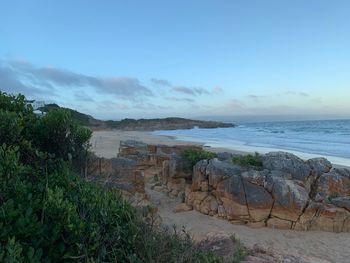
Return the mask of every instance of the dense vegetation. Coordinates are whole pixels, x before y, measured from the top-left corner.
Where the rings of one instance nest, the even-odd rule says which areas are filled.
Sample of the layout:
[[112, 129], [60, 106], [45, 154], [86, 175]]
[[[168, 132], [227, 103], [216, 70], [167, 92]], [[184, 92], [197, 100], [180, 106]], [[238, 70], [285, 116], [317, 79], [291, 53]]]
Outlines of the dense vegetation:
[[53, 110], [62, 109], [69, 113], [72, 119], [73, 119], [80, 125], [90, 127], [98, 126], [103, 124], [103, 122], [95, 119], [91, 116], [68, 108], [61, 108], [59, 105], [55, 104], [46, 104], [46, 105], [38, 109], [41, 110], [43, 112], [47, 113]]
[[86, 181], [78, 173], [87, 155], [91, 131], [80, 126], [71, 118], [71, 112], [61, 109], [52, 109], [45, 116], [39, 117], [33, 114], [33, 110], [23, 96], [9, 96], [0, 92], [0, 262], [221, 262], [219, 258], [211, 253], [204, 253], [195, 247], [187, 235], [168, 233], [145, 224], [132, 207], [122, 199], [116, 190], [108, 191], [97, 185]]
[[206, 159], [211, 159], [217, 157], [217, 155], [216, 153], [208, 152], [203, 150], [189, 149], [185, 149], [181, 154], [181, 155], [184, 159], [188, 161], [190, 169], [191, 168], [192, 170], [192, 168], [198, 161]]
[[262, 161], [261, 156], [260, 154], [256, 152], [254, 155], [251, 154], [234, 156], [232, 159], [233, 162], [243, 166], [259, 168], [261, 168], [263, 165]]
[[167, 118], [145, 119], [133, 119], [127, 118], [119, 121], [111, 120], [104, 121], [96, 119], [89, 115], [67, 108], [62, 108], [56, 104], [48, 104], [40, 108], [41, 111], [46, 113], [60, 108], [65, 110], [69, 112], [72, 118], [79, 124], [87, 127], [96, 128], [103, 128], [125, 130], [137, 130], [176, 129], [189, 129], [197, 126], [201, 128], [233, 127], [235, 125], [228, 123], [224, 123], [212, 121], [207, 121], [193, 120], [181, 118], [171, 117]]

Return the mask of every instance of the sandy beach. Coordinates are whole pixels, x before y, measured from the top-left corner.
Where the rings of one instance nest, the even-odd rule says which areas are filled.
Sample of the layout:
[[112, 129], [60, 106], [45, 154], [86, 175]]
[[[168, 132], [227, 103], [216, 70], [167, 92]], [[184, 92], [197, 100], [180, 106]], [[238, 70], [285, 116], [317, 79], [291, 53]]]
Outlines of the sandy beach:
[[[277, 149], [247, 147], [237, 146], [237, 148], [229, 148], [212, 146], [208, 146], [204, 143], [194, 142], [187, 140], [179, 140], [172, 136], [158, 135], [145, 131], [125, 131], [113, 130], [111, 131], [95, 131], [92, 136], [91, 143], [93, 152], [101, 157], [109, 158], [116, 157], [119, 151], [120, 141], [129, 140], [134, 140], [143, 142], [149, 144], [161, 144], [173, 146], [174, 145], [199, 145], [203, 147], [208, 151], [215, 152], [227, 152], [237, 154], [247, 154], [256, 152], [256, 151], [262, 154], [273, 151]], [[325, 157], [332, 162], [333, 166], [339, 168], [350, 168], [349, 159], [311, 154], [289, 151], [290, 152], [305, 160], [316, 157]]]
[[[265, 228], [255, 229], [239, 225], [234, 225], [224, 220], [204, 215], [195, 211], [180, 213], [175, 213], [171, 210], [175, 205], [174, 201], [163, 194], [155, 192], [149, 189], [148, 193], [152, 201], [156, 203], [164, 223], [170, 226], [175, 225], [179, 228], [185, 227], [196, 240], [202, 240], [210, 233], [219, 233], [234, 234], [238, 236], [246, 247], [252, 248], [256, 244], [268, 250], [274, 249], [282, 253], [286, 253], [298, 255], [303, 255], [318, 258], [321, 260], [315, 259], [315, 262], [324, 262], [320, 259], [334, 263], [344, 263], [349, 262], [350, 252], [350, 233], [334, 233], [314, 231], [305, 232]], [[156, 136], [147, 132], [125, 131], [99, 131], [93, 133], [91, 142], [93, 151], [99, 156], [109, 158], [116, 157], [119, 149], [120, 141], [128, 139], [142, 141], [146, 143], [155, 144], [178, 145], [199, 144], [189, 142], [173, 140], [175, 138], [164, 136]], [[241, 151], [237, 151], [220, 148], [208, 148], [208, 150], [215, 151], [229, 151], [239, 153], [244, 153]]]
[[143, 142], [149, 144], [162, 144], [171, 146], [178, 145], [199, 145], [204, 147], [207, 151], [216, 152], [227, 152], [239, 154], [246, 154], [255, 152], [253, 151], [245, 151], [237, 149], [230, 149], [222, 147], [212, 147], [206, 146], [202, 143], [181, 140], [177, 140], [176, 138], [171, 136], [155, 135], [150, 132], [136, 131], [120, 131], [116, 130], [114, 131], [94, 131], [91, 140], [91, 144], [93, 152], [97, 155], [101, 157], [110, 158], [116, 157], [118, 153], [120, 145], [120, 141], [129, 140], [134, 140]]

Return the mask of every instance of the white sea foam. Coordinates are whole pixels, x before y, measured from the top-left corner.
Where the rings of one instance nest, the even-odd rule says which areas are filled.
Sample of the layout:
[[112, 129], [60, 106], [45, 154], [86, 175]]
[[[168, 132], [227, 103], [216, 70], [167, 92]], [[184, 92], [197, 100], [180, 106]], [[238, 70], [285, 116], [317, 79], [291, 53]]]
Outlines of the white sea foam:
[[332, 120], [328, 121], [307, 121], [285, 122], [276, 122], [254, 123], [239, 125], [234, 128], [200, 129], [197, 128], [188, 130], [156, 131], [153, 134], [174, 136], [179, 140], [185, 140], [203, 143], [208, 146], [217, 147], [221, 147], [244, 151], [254, 152], [255, 151], [262, 153], [279, 150], [291, 152], [305, 159], [317, 156], [322, 156], [326, 157], [335, 164], [350, 166], [350, 120]]

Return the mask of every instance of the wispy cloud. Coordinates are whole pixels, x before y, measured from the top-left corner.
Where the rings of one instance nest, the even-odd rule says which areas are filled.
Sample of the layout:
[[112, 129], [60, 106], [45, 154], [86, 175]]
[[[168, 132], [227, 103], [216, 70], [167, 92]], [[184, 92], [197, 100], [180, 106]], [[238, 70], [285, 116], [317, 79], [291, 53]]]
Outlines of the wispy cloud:
[[149, 96], [153, 94], [151, 90], [141, 84], [137, 78], [127, 77], [99, 77], [81, 74], [76, 73], [68, 70], [51, 67], [37, 67], [28, 62], [22, 61], [2, 61], [1, 66], [2, 64], [1, 70], [3, 73], [0, 77], [0, 85], [11, 85], [13, 92], [23, 92], [31, 94], [41, 91], [42, 90], [33, 86], [47, 87], [46, 88], [55, 86], [66, 87], [72, 89], [84, 87], [91, 87], [101, 94], [107, 94], [120, 96], [124, 99], [133, 100], [138, 97]]
[[152, 78], [151, 81], [154, 84], [160, 86], [170, 87], [172, 86], [171, 82], [167, 81], [169, 80], [160, 79]]
[[173, 87], [172, 90], [173, 91], [177, 93], [181, 93], [193, 96], [206, 94], [210, 94], [209, 93], [206, 89], [202, 88], [190, 88], [182, 86], [175, 86], [177, 87]]
[[44, 94], [54, 94], [54, 90], [52, 86], [48, 85], [43, 85], [39, 87], [37, 87], [36, 83], [26, 82], [21, 78], [13, 68], [6, 66], [1, 60], [0, 63], [0, 90], [10, 93], [17, 93], [28, 94], [36, 96], [40, 96]]
[[192, 99], [186, 98], [170, 97], [163, 97], [167, 100], [181, 102], [186, 102], [191, 103], [195, 101]]

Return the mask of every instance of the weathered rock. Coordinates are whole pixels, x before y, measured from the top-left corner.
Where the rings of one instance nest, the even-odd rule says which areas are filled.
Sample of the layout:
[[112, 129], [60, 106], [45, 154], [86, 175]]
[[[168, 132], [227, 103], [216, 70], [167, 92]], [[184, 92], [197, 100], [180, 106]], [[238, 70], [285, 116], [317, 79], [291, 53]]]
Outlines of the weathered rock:
[[[262, 156], [263, 170], [256, 170], [231, 163], [231, 153], [219, 154], [218, 158], [199, 161], [191, 171], [180, 155], [184, 148], [176, 146], [151, 145], [123, 143], [121, 151], [123, 156], [128, 158], [113, 160], [96, 159], [88, 168], [89, 172], [97, 176], [99, 181], [104, 182], [106, 186], [113, 185], [130, 194], [135, 193], [142, 193], [145, 181], [156, 183], [154, 190], [167, 192], [171, 196], [176, 197], [179, 202], [185, 202], [178, 206], [176, 210], [185, 211], [192, 208], [204, 214], [213, 215], [227, 219], [234, 223], [245, 224], [254, 227], [261, 227], [266, 225], [270, 227], [300, 230], [320, 230], [337, 232], [344, 231], [350, 231], [350, 170], [344, 169], [332, 169], [331, 163], [323, 158], [314, 158], [305, 162], [292, 154], [279, 152], [271, 153]], [[145, 199], [135, 203], [148, 203]]]
[[169, 196], [172, 197], [177, 197], [179, 192], [178, 190], [173, 190], [169, 192]]
[[[242, 178], [238, 175], [234, 175], [225, 180], [220, 182], [217, 186], [217, 188], [213, 193], [218, 199], [223, 201], [224, 204], [225, 204], [224, 199], [228, 199], [232, 201], [235, 205], [244, 206], [247, 212], [247, 206], [245, 192]], [[238, 214], [237, 211], [234, 211], [230, 208], [231, 209], [227, 210], [225, 205], [224, 206], [226, 210], [227, 215], [229, 215], [231, 211], [232, 212], [233, 212], [235, 217], [239, 215]], [[243, 214], [245, 215], [249, 213], [248, 212]], [[228, 201], [226, 201], [226, 204], [228, 204]], [[228, 205], [231, 207], [233, 205]]]
[[271, 215], [279, 218], [292, 221], [296, 221], [308, 203], [309, 199], [308, 192], [302, 186], [298, 185], [295, 181], [291, 180], [284, 179], [282, 178], [272, 177], [274, 184], [272, 191], [272, 195], [275, 200]]
[[208, 164], [206, 168], [206, 173], [208, 177], [209, 182], [209, 186], [213, 187], [214, 189], [217, 188], [218, 183], [219, 183], [223, 180], [235, 175], [240, 175], [244, 169], [241, 166], [226, 162], [222, 161], [220, 161], [217, 159], [211, 159]]
[[183, 191], [185, 187], [186, 182], [184, 178], [177, 178], [175, 179], [169, 179], [167, 183], [167, 186], [168, 190], [173, 191], [171, 190]]
[[269, 217], [274, 201], [271, 196], [271, 194], [266, 191], [263, 187], [244, 180], [244, 187], [246, 195], [246, 200], [248, 208], [250, 219], [250, 220], [254, 222], [267, 220], [266, 219]]
[[185, 203], [181, 203], [177, 205], [176, 206], [174, 210], [175, 213], [184, 212], [193, 210], [193, 207]]
[[92, 156], [88, 162], [87, 168], [86, 175], [89, 179], [104, 185], [109, 188], [114, 187], [133, 193], [138, 192], [144, 192], [144, 178], [142, 172], [137, 169], [137, 163], [135, 160], [129, 159], [123, 157], [113, 158], [109, 159]]
[[222, 153], [218, 153], [217, 156], [218, 160], [223, 161], [230, 161], [231, 163], [232, 159], [232, 154], [227, 152], [220, 152]]
[[193, 168], [192, 185], [192, 191], [197, 191], [201, 190], [202, 182], [208, 182], [208, 177], [206, 173], [206, 169], [208, 165], [208, 161], [206, 160], [201, 160], [203, 161], [199, 161]]
[[247, 207], [244, 203], [243, 205], [230, 199], [223, 197], [221, 199], [223, 203], [223, 207], [225, 212], [225, 217], [230, 220], [236, 220], [245, 221], [249, 221], [249, 212]]
[[218, 208], [218, 203], [215, 197], [211, 195], [209, 195], [201, 202], [200, 207], [200, 212], [204, 214], [217, 214]]
[[186, 203], [189, 205], [192, 205], [196, 210], [200, 211], [200, 205], [204, 199], [208, 196], [208, 192], [202, 192], [199, 191], [195, 192], [190, 192], [187, 197], [186, 199]]
[[318, 212], [310, 228], [310, 230], [319, 230], [332, 232], [336, 232], [349, 231], [350, 227], [350, 213], [344, 209], [342, 208], [336, 207], [330, 204], [325, 204]]
[[263, 167], [266, 169], [286, 172], [291, 174], [292, 179], [304, 181], [309, 177], [311, 170], [310, 168], [303, 160], [292, 154], [284, 152], [272, 152], [262, 156]]
[[349, 211], [350, 211], [350, 197], [348, 196], [346, 197], [342, 197], [334, 198], [330, 199], [330, 202], [334, 205], [338, 207], [344, 208], [345, 209]]
[[315, 200], [322, 201], [329, 197], [350, 196], [350, 171], [345, 169], [338, 169], [334, 168], [329, 172], [321, 175], [318, 180], [318, 186], [316, 192]]
[[218, 208], [218, 216], [221, 217], [226, 217], [226, 213], [225, 209], [223, 205], [219, 205]]
[[155, 186], [154, 185], [153, 190], [159, 192], [161, 192], [165, 189], [161, 186]]
[[268, 227], [280, 229], [291, 229], [292, 227], [293, 222], [289, 220], [280, 219], [280, 218], [273, 217], [269, 219], [268, 218], [267, 225]]
[[312, 173], [318, 176], [324, 173], [328, 173], [332, 168], [332, 164], [325, 158], [314, 158], [308, 160], [307, 163], [310, 167], [312, 171]]
[[250, 170], [248, 171], [242, 172], [241, 177], [242, 175], [242, 178], [251, 183], [254, 184], [261, 186], [264, 186], [265, 180], [266, 182], [266, 177], [269, 173], [269, 171], [268, 170], [260, 171], [254, 170]]
[[191, 179], [192, 177], [192, 169], [189, 168], [189, 163], [181, 157], [174, 154], [173, 154], [170, 159], [169, 162], [169, 172], [168, 176], [171, 178], [182, 178]]

